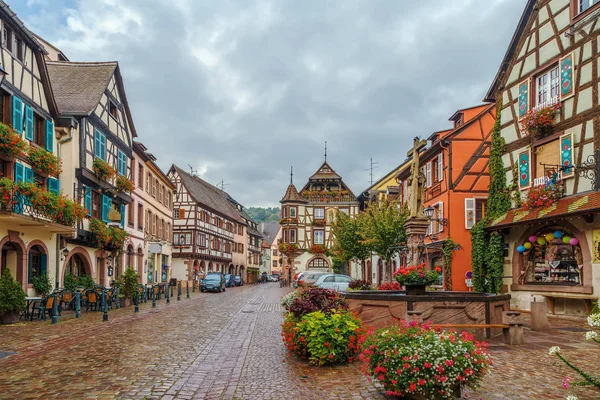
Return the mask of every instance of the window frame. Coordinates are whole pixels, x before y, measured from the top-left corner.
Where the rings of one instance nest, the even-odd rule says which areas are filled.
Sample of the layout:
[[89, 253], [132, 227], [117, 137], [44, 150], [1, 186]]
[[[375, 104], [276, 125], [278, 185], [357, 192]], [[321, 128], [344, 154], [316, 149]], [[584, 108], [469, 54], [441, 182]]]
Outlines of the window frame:
[[[318, 245], [324, 245], [325, 243], [325, 230], [323, 229], [314, 229], [313, 232], [313, 244]], [[319, 233], [321, 238], [321, 242], [317, 242], [317, 233]]]
[[[290, 207], [289, 210], [289, 217], [292, 218], [297, 218], [297, 207]], [[293, 214], [295, 215], [292, 215]]]
[[289, 231], [289, 237], [290, 243], [294, 244], [297, 243], [297, 230], [294, 228], [290, 228]]
[[[533, 92], [534, 97], [533, 108], [540, 107], [546, 107], [544, 106], [555, 104], [561, 101], [560, 94], [560, 74], [558, 61], [550, 63], [545, 69], [534, 75], [532, 80], [535, 86]], [[539, 79], [547, 75], [547, 82], [544, 83], [545, 89], [545, 100], [541, 102], [539, 98], [540, 94], [539, 92], [540, 88]], [[553, 88], [552, 72], [555, 72], [555, 84]], [[552, 97], [552, 90], [556, 89], [556, 95]]]
[[[325, 218], [325, 208], [323, 207], [315, 207], [313, 210], [313, 218], [316, 220], [324, 220]], [[322, 212], [322, 215], [318, 216], [317, 214], [317, 210], [318, 211]]]

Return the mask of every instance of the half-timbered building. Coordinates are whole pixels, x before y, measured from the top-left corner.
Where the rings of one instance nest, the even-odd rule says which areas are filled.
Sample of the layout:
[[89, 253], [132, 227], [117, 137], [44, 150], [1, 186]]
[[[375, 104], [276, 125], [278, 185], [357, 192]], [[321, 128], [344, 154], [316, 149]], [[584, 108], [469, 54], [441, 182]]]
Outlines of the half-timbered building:
[[[167, 175], [176, 188], [173, 201], [173, 214], [174, 218], [173, 233], [172, 276], [177, 279], [189, 280], [212, 271], [227, 273], [232, 262], [235, 229], [236, 225], [244, 225], [245, 222], [231, 205], [222, 191], [204, 180], [173, 165]], [[243, 265], [237, 270], [243, 273]]]
[[287, 254], [284, 260], [287, 273], [309, 270], [322, 271], [332, 271], [332, 258], [327, 255], [327, 250], [333, 248], [334, 240], [331, 228], [339, 211], [352, 216], [357, 215], [359, 211], [359, 203], [355, 196], [339, 175], [333, 170], [326, 160], [311, 177], [299, 193], [291, 180], [283, 198], [280, 202], [282, 206], [280, 223], [282, 227], [281, 249]]
[[[5, 145], [0, 152], [0, 179], [3, 187], [21, 182], [35, 183], [43, 190], [58, 194], [65, 184], [57, 177], [41, 171], [40, 166], [34, 162], [31, 150], [16, 154], [12, 153], [15, 144], [7, 126], [31, 149], [44, 154], [50, 153], [59, 157], [59, 147], [55, 133], [55, 118], [57, 110], [44, 61], [45, 51], [40, 43], [4, 2], [0, 1], [0, 26], [1, 38], [0, 61], [0, 123], [4, 124], [0, 132], [2, 141]], [[47, 274], [53, 283], [57, 281], [57, 266], [60, 256], [58, 247], [59, 235], [72, 236], [75, 231], [74, 226], [65, 226], [34, 203], [4, 196], [0, 201], [0, 249], [0, 271], [8, 268], [27, 293], [33, 296], [32, 277]]]
[[269, 266], [268, 273], [271, 274], [277, 274], [281, 275], [282, 271], [282, 255], [278, 248], [278, 245], [281, 239], [281, 226], [276, 222], [271, 222], [267, 223], [261, 223], [261, 229], [263, 236], [263, 244], [269, 245], [269, 250], [267, 254], [267, 258], [263, 258], [263, 263], [265, 266], [265, 270], [267, 265]]
[[[547, 298], [553, 312], [587, 313], [592, 300], [598, 298], [600, 258], [599, 212], [600, 208], [599, 178], [596, 172], [600, 161], [600, 70], [598, 66], [600, 43], [600, 2], [593, 0], [528, 0], [515, 33], [485, 100], [501, 102], [501, 134], [507, 144], [503, 157], [507, 180], [516, 187], [513, 209], [491, 222], [489, 229], [502, 232], [508, 245], [504, 282], [510, 289], [514, 306], [527, 309], [532, 297]], [[543, 190], [562, 197], [556, 201], [541, 204], [539, 195]], [[545, 113], [552, 125], [537, 126], [534, 117]]]
[[98, 226], [115, 225], [118, 230], [125, 226], [125, 208], [131, 201], [130, 192], [119, 185], [119, 181], [131, 179], [131, 166], [133, 138], [137, 136], [128, 104], [118, 62], [84, 62], [48, 61], [47, 66], [58, 109], [59, 117], [56, 124], [59, 128], [60, 153], [69, 157], [63, 157], [62, 187], [72, 192], [86, 208], [89, 218], [78, 225], [76, 237], [62, 244], [64, 259], [61, 265], [60, 284], [64, 281], [64, 275], [91, 275], [96, 282], [106, 286], [123, 272], [122, 258], [118, 256], [122, 249], [107, 243], [100, 244], [93, 230], [93, 220]]
[[[421, 173], [425, 180], [424, 205], [431, 215], [431, 221], [424, 240], [423, 262], [431, 268], [439, 267], [443, 270], [446, 266], [443, 249], [450, 238], [456, 245], [449, 268], [443, 275], [445, 279], [438, 284], [448, 290], [467, 291], [470, 284], [467, 278], [471, 263], [471, 240], [470, 229], [484, 217], [488, 193], [489, 181], [488, 164], [492, 130], [496, 117], [496, 104], [484, 104], [477, 106], [459, 110], [449, 118], [453, 126], [449, 129], [433, 133], [428, 138], [428, 146], [420, 152]], [[410, 175], [410, 169], [405, 169], [397, 175], [400, 191], [400, 202], [406, 202], [409, 195], [408, 179]]]

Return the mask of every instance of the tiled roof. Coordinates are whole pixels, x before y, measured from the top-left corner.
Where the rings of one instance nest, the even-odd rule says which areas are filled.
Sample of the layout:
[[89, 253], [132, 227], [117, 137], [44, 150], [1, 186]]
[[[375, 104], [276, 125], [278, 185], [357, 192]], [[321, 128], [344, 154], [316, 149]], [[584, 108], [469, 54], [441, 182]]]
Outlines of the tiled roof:
[[99, 102], [117, 65], [117, 62], [52, 62], [48, 61], [47, 66], [52, 87], [58, 108], [59, 114], [85, 115], [89, 115], [94, 109]]
[[588, 192], [559, 199], [556, 203], [549, 207], [536, 210], [526, 210], [523, 208], [513, 209], [492, 221], [487, 228], [489, 230], [494, 230], [516, 225], [529, 223], [533, 221], [547, 220], [572, 215], [584, 214], [600, 210], [600, 192]]
[[340, 176], [331, 168], [327, 162], [324, 162], [319, 168], [316, 173], [312, 175], [309, 179], [310, 180], [333, 179], [341, 179], [341, 176]]
[[302, 197], [298, 192], [296, 188], [292, 183], [288, 187], [284, 196], [281, 200], [280, 202], [294, 202], [307, 203], [307, 200]]
[[278, 222], [269, 222], [264, 225], [263, 232], [263, 237], [265, 238], [265, 242], [268, 242], [269, 245], [272, 245], [275, 240], [280, 229], [280, 226]]
[[182, 182], [196, 202], [206, 206], [211, 209], [234, 221], [245, 224], [245, 222], [240, 216], [230, 203], [224, 192], [198, 177], [193, 176], [176, 166], [174, 166], [181, 178]]
[[249, 235], [257, 236], [262, 238], [263, 236], [263, 234], [256, 229], [251, 226], [248, 226], [247, 230]]

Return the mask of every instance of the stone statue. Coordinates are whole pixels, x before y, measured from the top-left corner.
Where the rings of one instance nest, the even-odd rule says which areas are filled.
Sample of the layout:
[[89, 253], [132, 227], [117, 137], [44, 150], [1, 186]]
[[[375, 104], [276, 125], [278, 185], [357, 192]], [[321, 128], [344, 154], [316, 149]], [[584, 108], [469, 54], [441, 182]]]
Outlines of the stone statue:
[[411, 176], [408, 178], [409, 194], [408, 204], [410, 213], [409, 217], [418, 217], [422, 218], [425, 217], [424, 212], [424, 206], [423, 202], [426, 179], [424, 175], [421, 171], [419, 160], [419, 150], [426, 146], [426, 141], [422, 140], [415, 136], [413, 149], [407, 154], [412, 156]]

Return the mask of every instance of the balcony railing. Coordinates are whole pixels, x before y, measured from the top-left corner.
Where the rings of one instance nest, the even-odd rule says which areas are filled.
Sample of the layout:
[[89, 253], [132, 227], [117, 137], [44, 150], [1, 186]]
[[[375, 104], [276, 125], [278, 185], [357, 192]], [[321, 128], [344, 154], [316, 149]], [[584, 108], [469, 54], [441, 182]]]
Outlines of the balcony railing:
[[[533, 180], [533, 186], [544, 186], [553, 180], [551, 178], [547, 176], [540, 176], [542, 177], [538, 177]], [[562, 180], [563, 176], [563, 172], [562, 171], [558, 171], [557, 176], [557, 181], [558, 181]]]
[[558, 103], [559, 103], [560, 100], [558, 96], [556, 96], [552, 98], [551, 99], [541, 103], [532, 108], [532, 110], [533, 112], [538, 111], [546, 107], [552, 106]]
[[323, 202], [327, 203], [332, 202], [352, 202], [356, 200], [352, 196], [348, 194], [338, 196], [334, 195], [322, 194], [324, 195], [317, 194], [319, 195], [302, 195], [306, 200], [313, 203]]
[[77, 221], [66, 221], [63, 219], [59, 219], [56, 213], [58, 210], [48, 206], [49, 207], [36, 206], [31, 203], [31, 198], [20, 193], [15, 193], [11, 196], [3, 198], [0, 202], [0, 210], [10, 213], [18, 214], [36, 219], [41, 221], [55, 223], [65, 226], [74, 228]]

